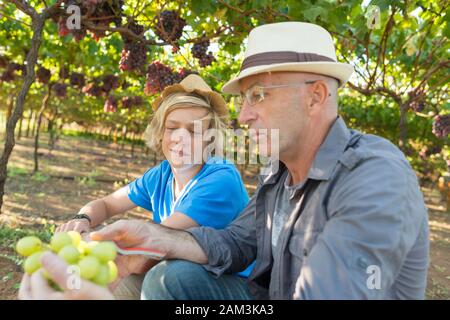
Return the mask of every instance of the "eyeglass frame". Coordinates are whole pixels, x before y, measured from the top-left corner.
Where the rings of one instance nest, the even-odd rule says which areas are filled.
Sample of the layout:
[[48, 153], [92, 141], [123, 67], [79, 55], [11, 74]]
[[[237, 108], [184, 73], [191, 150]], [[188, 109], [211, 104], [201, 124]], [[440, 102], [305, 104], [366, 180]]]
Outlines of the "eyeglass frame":
[[[249, 105], [253, 106], [264, 101], [265, 98], [264, 93], [264, 89], [286, 88], [289, 87], [300, 87], [301, 85], [308, 84], [313, 84], [321, 80], [309, 80], [301, 83], [293, 84], [274, 85], [266, 86], [257, 85], [253, 85], [245, 91], [245, 93], [240, 92], [242, 93], [239, 95], [240, 101], [241, 99], [240, 104], [241, 106], [245, 100], [246, 100]], [[262, 89], [263, 89], [262, 94], [262, 99], [252, 104], [247, 96], [247, 92], [248, 94], [249, 90], [258, 87]], [[329, 92], [328, 97], [332, 96]]]

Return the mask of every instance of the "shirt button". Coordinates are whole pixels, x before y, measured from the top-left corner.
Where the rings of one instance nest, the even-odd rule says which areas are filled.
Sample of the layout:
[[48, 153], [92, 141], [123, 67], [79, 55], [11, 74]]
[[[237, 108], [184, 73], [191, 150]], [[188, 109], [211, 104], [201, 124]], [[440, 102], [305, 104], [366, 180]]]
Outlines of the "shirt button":
[[305, 257], [309, 254], [308, 253], [307, 249], [303, 249], [303, 254]]
[[366, 260], [364, 258], [360, 257], [359, 257], [357, 261], [357, 265], [361, 268], [365, 268], [363, 269], [367, 268], [367, 264], [368, 265]]

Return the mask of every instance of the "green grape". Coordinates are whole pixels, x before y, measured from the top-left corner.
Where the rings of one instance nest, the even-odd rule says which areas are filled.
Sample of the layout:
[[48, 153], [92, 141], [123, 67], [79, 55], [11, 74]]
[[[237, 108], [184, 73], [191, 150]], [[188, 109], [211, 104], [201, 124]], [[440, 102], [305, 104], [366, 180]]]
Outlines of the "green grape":
[[68, 245], [72, 244], [72, 239], [67, 232], [61, 232], [53, 235], [52, 240], [51, 238], [50, 246], [53, 251], [57, 253], [64, 247]]
[[92, 250], [90, 254], [97, 257], [102, 263], [106, 263], [115, 259], [116, 255], [117, 254], [115, 245], [111, 242], [102, 242], [98, 244], [92, 249]]
[[78, 243], [77, 247], [81, 255], [85, 255], [86, 253], [87, 242], [86, 242], [83, 240], [81, 240], [79, 244]]
[[88, 280], [93, 278], [97, 275], [100, 265], [100, 264], [97, 258], [92, 256], [88, 256], [83, 258], [78, 262], [78, 265], [80, 269], [80, 274], [83, 279], [88, 279]]
[[118, 273], [118, 269], [116, 265], [113, 261], [109, 261], [107, 264], [109, 271], [109, 283], [113, 282], [117, 279]]
[[64, 259], [67, 263], [72, 264], [77, 262], [80, 256], [80, 253], [78, 249], [73, 245], [67, 245], [58, 252], [58, 255]]
[[41, 268], [41, 264], [40, 259], [43, 253], [42, 251], [38, 251], [40, 252], [36, 252], [29, 256], [25, 261], [23, 266], [24, 270], [26, 273], [31, 275], [32, 274], [36, 271]]
[[109, 283], [110, 277], [110, 273], [108, 265], [102, 264], [101, 264], [96, 275], [96, 276], [91, 280], [97, 284], [104, 286], [105, 286]]
[[100, 243], [97, 241], [89, 241], [91, 242], [87, 242], [85, 248], [85, 253], [86, 255], [90, 255], [92, 252], [92, 250]]
[[21, 255], [27, 257], [38, 251], [42, 250], [42, 243], [40, 239], [34, 236], [28, 236], [19, 240], [16, 245], [16, 251]]
[[70, 237], [71, 237], [73, 245], [76, 246], [78, 246], [79, 245], [81, 241], [81, 237], [80, 233], [79, 233], [75, 231], [71, 231], [67, 232]]

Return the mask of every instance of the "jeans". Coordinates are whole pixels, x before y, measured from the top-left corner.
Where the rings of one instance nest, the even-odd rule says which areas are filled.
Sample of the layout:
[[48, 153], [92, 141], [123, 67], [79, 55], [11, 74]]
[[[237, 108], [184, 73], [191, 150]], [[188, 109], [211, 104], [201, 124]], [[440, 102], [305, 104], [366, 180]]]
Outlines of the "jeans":
[[173, 260], [169, 261], [162, 261], [151, 269], [146, 275], [143, 282], [141, 293], [141, 300], [248, 300], [252, 299], [246, 283], [246, 279], [233, 275], [225, 274], [218, 278], [216, 278], [210, 273], [204, 269], [201, 265], [187, 261], [181, 260]]

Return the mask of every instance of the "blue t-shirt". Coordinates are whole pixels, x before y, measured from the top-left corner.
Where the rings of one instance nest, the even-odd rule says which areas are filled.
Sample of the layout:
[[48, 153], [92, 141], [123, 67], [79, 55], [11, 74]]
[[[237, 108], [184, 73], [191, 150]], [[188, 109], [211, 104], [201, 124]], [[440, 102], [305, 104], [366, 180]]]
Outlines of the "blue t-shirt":
[[[153, 212], [153, 219], [155, 223], [161, 223], [174, 212], [181, 212], [195, 221], [198, 225], [210, 227], [217, 229], [223, 229], [241, 213], [248, 203], [249, 199], [248, 195], [239, 173], [234, 165], [222, 159], [214, 157], [208, 160], [182, 191], [175, 202], [174, 198], [173, 181], [174, 177], [170, 166], [167, 160], [163, 161], [159, 165], [148, 170], [139, 178], [129, 184], [128, 198], [136, 205]], [[245, 277], [249, 276], [252, 266], [238, 274]]]

